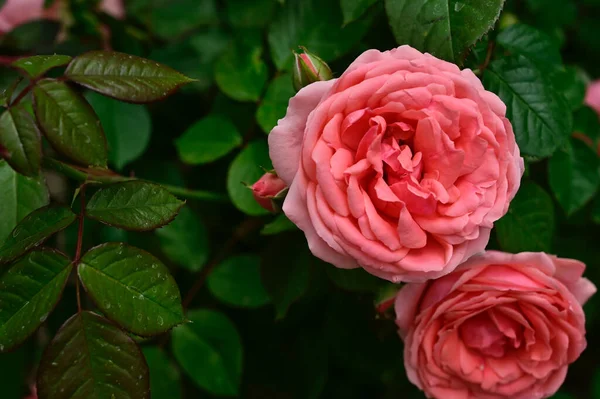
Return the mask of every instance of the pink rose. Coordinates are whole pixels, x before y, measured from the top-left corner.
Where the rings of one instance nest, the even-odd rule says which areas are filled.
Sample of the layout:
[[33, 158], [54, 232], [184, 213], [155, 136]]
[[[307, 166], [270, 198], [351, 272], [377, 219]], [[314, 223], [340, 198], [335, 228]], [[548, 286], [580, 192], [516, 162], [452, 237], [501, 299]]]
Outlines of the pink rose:
[[269, 135], [270, 155], [278, 175], [291, 187], [283, 207], [286, 215], [305, 232], [312, 254], [340, 268], [355, 268], [361, 266], [374, 275], [393, 281], [421, 281], [447, 274], [469, 257], [485, 248], [493, 223], [506, 213], [509, 202], [517, 191], [524, 168], [510, 123], [505, 117], [506, 107], [496, 95], [485, 90], [477, 77], [472, 72], [406, 46], [382, 53], [376, 50], [366, 51], [337, 79], [309, 84], [290, 100], [286, 115]]
[[586, 93], [585, 100], [585, 104], [592, 108], [600, 115], [600, 79], [591, 83], [588, 87]]
[[581, 277], [586, 265], [578, 261], [558, 258], [544, 253], [522, 253], [516, 255], [489, 250], [482, 255], [473, 257], [450, 274], [437, 280], [419, 284], [408, 284], [401, 289], [396, 299], [395, 307], [400, 335], [405, 340], [404, 361], [409, 379], [430, 397], [441, 399], [499, 398], [528, 399], [547, 398], [557, 391], [564, 380], [568, 365], [576, 360], [585, 348], [585, 317], [581, 306], [597, 289], [589, 280]]
[[279, 178], [276, 174], [267, 172], [255, 183], [251, 186], [255, 200], [265, 209], [271, 212], [275, 211], [273, 204], [273, 199], [287, 187], [284, 181]]

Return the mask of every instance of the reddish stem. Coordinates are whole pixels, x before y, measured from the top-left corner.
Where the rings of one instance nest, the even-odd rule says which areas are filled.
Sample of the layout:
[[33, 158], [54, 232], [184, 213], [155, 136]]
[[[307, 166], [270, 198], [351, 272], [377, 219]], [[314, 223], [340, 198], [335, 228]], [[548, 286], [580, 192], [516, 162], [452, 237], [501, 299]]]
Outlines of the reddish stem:
[[[77, 267], [80, 261], [81, 257], [83, 241], [84, 226], [85, 210], [85, 190], [86, 186], [85, 184], [80, 187], [80, 212], [78, 216], [79, 221], [78, 230], [75, 259], [74, 262], [75, 267]], [[78, 312], [82, 311], [79, 279], [76, 279], [77, 302], [78, 308]]]

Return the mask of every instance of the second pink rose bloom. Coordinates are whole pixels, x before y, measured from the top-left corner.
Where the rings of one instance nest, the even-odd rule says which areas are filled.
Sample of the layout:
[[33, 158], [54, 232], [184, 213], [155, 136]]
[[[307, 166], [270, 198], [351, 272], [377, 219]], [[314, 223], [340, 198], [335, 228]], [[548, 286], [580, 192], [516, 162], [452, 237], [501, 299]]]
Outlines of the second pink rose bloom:
[[271, 132], [269, 138], [270, 155], [277, 173], [290, 187], [283, 208], [284, 212], [305, 234], [314, 255], [340, 268], [362, 267], [374, 275], [393, 281], [421, 281], [445, 275], [473, 255], [484, 250], [494, 222], [504, 215], [519, 186], [524, 167], [511, 125], [505, 116], [506, 106], [496, 95], [485, 90], [479, 79], [469, 70], [460, 70], [457, 66], [406, 46], [385, 52], [370, 49], [358, 57], [338, 79], [310, 84], [291, 99], [286, 115]]

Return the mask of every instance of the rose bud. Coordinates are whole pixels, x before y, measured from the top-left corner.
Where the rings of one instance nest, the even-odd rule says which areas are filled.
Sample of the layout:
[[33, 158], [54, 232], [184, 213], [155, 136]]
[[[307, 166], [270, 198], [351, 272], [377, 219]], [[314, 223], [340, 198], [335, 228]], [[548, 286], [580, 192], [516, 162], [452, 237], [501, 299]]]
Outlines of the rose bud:
[[293, 82], [294, 88], [298, 91], [304, 87], [314, 82], [328, 80], [332, 78], [332, 72], [328, 65], [320, 58], [314, 54], [309, 52], [306, 48], [300, 47], [301, 52], [294, 52], [295, 60], [293, 75]]
[[284, 195], [287, 190], [287, 186], [283, 180], [278, 177], [276, 173], [267, 172], [255, 183], [250, 188], [252, 189], [255, 200], [265, 209], [271, 212], [276, 212], [279, 207], [277, 204], [277, 199]]

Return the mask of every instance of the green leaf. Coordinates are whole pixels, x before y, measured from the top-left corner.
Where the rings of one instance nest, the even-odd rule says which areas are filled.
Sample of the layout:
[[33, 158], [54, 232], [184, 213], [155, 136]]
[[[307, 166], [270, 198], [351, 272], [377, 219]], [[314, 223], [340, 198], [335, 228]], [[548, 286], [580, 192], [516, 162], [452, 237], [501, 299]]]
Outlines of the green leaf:
[[341, 7], [343, 16], [343, 21], [344, 25], [345, 25], [358, 19], [374, 4], [378, 1], [376, 0], [340, 0]]
[[600, 120], [598, 115], [595, 110], [587, 106], [584, 106], [577, 110], [574, 114], [573, 118], [574, 122], [573, 131], [576, 132], [581, 133], [588, 137], [594, 141], [597, 141], [600, 136]]
[[293, 58], [292, 50], [301, 45], [307, 48], [325, 61], [332, 61], [344, 55], [354, 47], [369, 30], [372, 20], [371, 15], [360, 19], [353, 23], [344, 26], [342, 14], [338, 1], [304, 0], [287, 0], [270, 26], [268, 36], [272, 58], [278, 70], [291, 69]]
[[32, 252], [12, 265], [0, 278], [0, 352], [9, 350], [20, 344], [28, 337], [44, 322], [59, 300], [72, 268], [71, 261], [63, 255], [51, 250], [40, 250]]
[[53, 68], [67, 65], [71, 61], [72, 57], [65, 55], [40, 55], [18, 59], [10, 65], [22, 71], [28, 77], [32, 79], [38, 78]]
[[290, 98], [296, 94], [292, 84], [292, 77], [288, 74], [282, 74], [272, 80], [268, 87], [265, 95], [256, 113], [256, 118], [258, 123], [264, 132], [268, 134], [277, 124], [278, 120], [285, 116]]
[[41, 136], [33, 118], [25, 108], [20, 104], [7, 109], [0, 117], [0, 143], [5, 149], [8, 155], [6, 158], [7, 162], [17, 171], [22, 174], [29, 176], [35, 176], [39, 174], [41, 163]]
[[243, 0], [226, 0], [227, 12], [228, 19], [231, 25], [237, 28], [244, 28], [263, 27], [271, 21], [275, 8], [277, 4], [275, 0], [255, 0], [251, 1]]
[[366, 292], [373, 293], [377, 291], [386, 284], [386, 282], [373, 276], [360, 268], [356, 269], [341, 269], [331, 265], [323, 263], [323, 265], [326, 269], [327, 274], [333, 283], [338, 287], [344, 290], [355, 292]]
[[250, 35], [238, 38], [218, 59], [215, 66], [215, 76], [217, 84], [222, 91], [230, 97], [238, 101], [258, 101], [268, 80], [268, 68], [263, 59], [263, 53], [262, 44], [258, 35]]
[[49, 195], [46, 185], [41, 177], [36, 179], [28, 178], [17, 173], [4, 161], [0, 159], [0, 202], [0, 243], [2, 243], [7, 238], [15, 227], [22, 219], [33, 211], [48, 204], [49, 202]]
[[61, 28], [59, 21], [40, 20], [26, 22], [16, 27], [9, 32], [0, 36], [0, 46], [4, 48], [11, 48], [13, 51], [34, 53], [49, 52], [55, 47], [56, 38]]
[[498, 44], [499, 44], [512, 53], [516, 55], [523, 55], [536, 64], [537, 67], [543, 70], [547, 70], [561, 66], [562, 62], [559, 45], [549, 36], [543, 32], [525, 24], [514, 24], [502, 31], [496, 38]]
[[74, 91], [64, 82], [46, 79], [37, 83], [33, 90], [35, 114], [39, 125], [47, 138], [57, 151], [84, 166], [93, 166], [106, 167], [107, 159], [106, 139], [99, 121], [91, 106], [78, 94]]
[[27, 379], [29, 372], [30, 358], [28, 348], [21, 348], [15, 351], [4, 353], [0, 358], [0, 367], [3, 371], [0, 375], [0, 386], [2, 386], [2, 392], [4, 397], [8, 399], [22, 399], [26, 393], [24, 389], [23, 382]]
[[184, 207], [172, 223], [157, 230], [156, 233], [160, 241], [160, 245], [162, 250], [169, 259], [180, 266], [192, 272], [196, 272], [200, 271], [208, 259], [209, 253], [209, 245], [208, 234], [206, 228], [199, 218], [188, 207]]
[[571, 215], [585, 205], [588, 201], [592, 199], [600, 186], [600, 160], [597, 155], [592, 149], [582, 142], [578, 140], [570, 140], [569, 145], [564, 149], [557, 151], [550, 159], [548, 163], [548, 176], [550, 187], [559, 203], [565, 211], [567, 215]]
[[[306, 246], [299, 246], [296, 241], [290, 239], [286, 236], [279, 236], [273, 240], [272, 244], [266, 249], [262, 257], [261, 272], [262, 283], [269, 294], [276, 311], [276, 318], [281, 319], [285, 317], [290, 306], [303, 295], [305, 294], [309, 287], [310, 277], [310, 263], [311, 257]], [[285, 262], [281, 261], [285, 258]]]
[[253, 255], [242, 255], [229, 258], [215, 268], [208, 277], [207, 282], [208, 288], [214, 296], [223, 302], [231, 305], [250, 308], [259, 307], [268, 303], [270, 299], [261, 282], [260, 275], [260, 258]]
[[547, 157], [563, 144], [572, 131], [572, 117], [571, 110], [562, 96], [554, 90], [549, 82], [544, 78], [543, 73], [524, 57], [520, 56], [512, 58], [505, 58], [492, 62], [485, 73], [483, 82], [486, 88], [497, 94], [507, 106], [507, 117], [512, 123], [520, 150], [523, 154], [539, 157]]
[[271, 222], [265, 225], [261, 231], [261, 235], [273, 235], [288, 231], [298, 230], [297, 226], [287, 218], [285, 214], [280, 214]]
[[[148, 19], [147, 24], [151, 31], [163, 39], [170, 41], [195, 29], [204, 26], [214, 25], [218, 24], [218, 14], [215, 0], [162, 0], [151, 2], [152, 8]], [[144, 5], [150, 2], [144, 1]]]
[[124, 103], [97, 94], [92, 92], [86, 93], [86, 98], [97, 114], [102, 124], [107, 138], [109, 151], [108, 156], [109, 162], [114, 165], [117, 170], [123, 169], [126, 165], [140, 157], [145, 151], [149, 144], [152, 131], [152, 126], [150, 114], [144, 106]]
[[230, 120], [214, 115], [210, 115], [197, 122], [188, 129], [175, 142], [179, 157], [185, 164], [196, 165], [212, 162], [226, 155], [235, 148], [240, 146], [243, 140], [241, 135]]
[[[550, 78], [556, 90], [562, 93], [572, 110], [577, 110], [583, 106], [586, 92], [586, 83], [582, 72], [578, 69], [574, 67], [565, 67], [564, 69], [556, 71]], [[577, 118], [574, 116], [574, 124], [577, 124]]]
[[464, 60], [469, 48], [475, 44], [485, 33], [493, 27], [503, 7], [504, 0], [385, 0], [386, 9], [389, 21], [397, 43], [410, 45], [421, 51], [430, 53], [437, 57], [453, 62], [460, 63]]
[[116, 52], [104, 51], [91, 51], [75, 58], [69, 65], [65, 73], [69, 79], [101, 94], [121, 100], [133, 103], [146, 103], [156, 101], [167, 97], [174, 92], [181, 86], [193, 80], [164, 65], [139, 57]]
[[157, 347], [144, 347], [143, 351], [150, 373], [150, 388], [152, 395], [152, 399], [182, 399], [182, 385], [180, 372], [168, 357], [165, 352]]
[[105, 186], [98, 190], [89, 201], [86, 207], [86, 215], [105, 224], [130, 230], [143, 231], [152, 230], [167, 224], [173, 220], [185, 202], [181, 201], [160, 185], [139, 181], [128, 181]]
[[172, 331], [172, 347], [175, 358], [189, 377], [193, 380], [195, 384], [213, 394], [226, 396], [234, 396], [238, 395], [242, 371], [242, 346], [240, 337], [234, 324], [224, 315], [218, 312], [210, 310], [196, 310], [188, 312], [188, 318], [193, 323], [180, 326]]
[[268, 152], [268, 147], [264, 141], [253, 141], [239, 153], [230, 166], [227, 179], [227, 187], [230, 198], [236, 207], [243, 212], [250, 215], [261, 215], [268, 214], [268, 211], [262, 208], [255, 200], [251, 190], [246, 187], [243, 183], [252, 184], [258, 180], [264, 172], [261, 167], [268, 170], [272, 168]]
[[154, 256], [137, 248], [120, 243], [107, 243], [94, 248], [84, 255], [78, 267], [78, 274], [86, 290], [103, 313], [110, 319], [137, 335], [146, 336], [160, 334], [183, 322], [184, 318], [179, 290], [175, 281], [166, 267]]
[[527, 251], [550, 251], [554, 229], [554, 209], [552, 199], [541, 187], [534, 183], [526, 181], [521, 186], [517, 194], [511, 203], [507, 214], [495, 224], [497, 237], [501, 248], [505, 251], [515, 253]]
[[150, 399], [150, 391], [148, 369], [141, 351], [135, 342], [121, 330], [107, 320], [92, 312], [84, 311], [73, 316], [64, 324], [46, 349], [41, 360], [38, 372], [37, 385], [39, 398], [50, 399], [106, 399], [111, 398]]
[[0, 249], [0, 264], [6, 263], [10, 262], [23, 254], [32, 248], [41, 244], [48, 238], [55, 233], [64, 229], [75, 221], [76, 215], [69, 209], [65, 207], [51, 206], [47, 206], [34, 211], [25, 217], [13, 230]]

